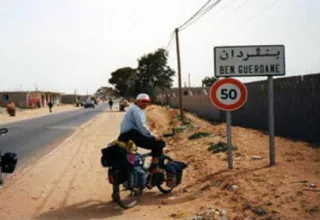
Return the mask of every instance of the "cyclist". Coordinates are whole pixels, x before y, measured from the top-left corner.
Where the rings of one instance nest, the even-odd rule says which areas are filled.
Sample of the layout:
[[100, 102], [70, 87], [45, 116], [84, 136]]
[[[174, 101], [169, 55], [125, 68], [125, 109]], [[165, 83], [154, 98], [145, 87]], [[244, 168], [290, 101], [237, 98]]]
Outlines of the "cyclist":
[[143, 110], [149, 106], [150, 102], [150, 98], [148, 94], [142, 93], [137, 96], [134, 104], [126, 113], [121, 123], [120, 134], [117, 141], [126, 142], [126, 144], [129, 140], [133, 141], [136, 145], [145, 149], [151, 150], [152, 161], [150, 169], [150, 173], [159, 173], [164, 171], [159, 168], [158, 164], [159, 160], [159, 156], [163, 154], [163, 148], [165, 147], [165, 143], [160, 136], [151, 133], [150, 129], [146, 126], [146, 116]]

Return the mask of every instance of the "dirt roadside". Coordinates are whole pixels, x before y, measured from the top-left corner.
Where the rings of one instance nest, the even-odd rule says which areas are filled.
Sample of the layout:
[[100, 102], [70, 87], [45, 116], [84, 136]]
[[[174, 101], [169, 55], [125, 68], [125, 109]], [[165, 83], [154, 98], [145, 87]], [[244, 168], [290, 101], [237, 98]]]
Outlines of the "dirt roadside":
[[1, 113], [0, 114], [0, 125], [2, 124], [19, 121], [32, 118], [39, 117], [60, 112], [69, 111], [77, 109], [74, 105], [62, 105], [58, 106], [54, 106], [52, 110], [54, 112], [50, 113], [48, 108], [32, 109], [30, 109], [18, 111], [17, 112], [16, 116], [14, 117], [9, 116], [5, 111]]
[[[132, 219], [168, 219], [168, 213], [160, 207], [164, 197], [159, 195], [157, 191], [145, 193], [140, 205], [130, 210], [122, 210], [118, 206], [111, 202], [111, 186], [107, 181], [107, 170], [101, 167], [100, 160], [100, 152], [101, 148], [111, 141], [118, 135], [120, 123], [124, 113], [116, 112], [106, 112], [100, 114], [79, 129], [63, 142], [53, 151], [39, 160], [36, 164], [21, 173], [17, 173], [13, 176], [7, 179], [4, 187], [0, 192], [0, 220], [46, 219], [75, 219], [79, 220], [100, 219], [128, 219], [128, 215]], [[155, 211], [157, 211], [157, 217], [153, 216]]]
[[[80, 128], [54, 150], [21, 174], [17, 174], [9, 178], [4, 187], [0, 192], [0, 220], [7, 220], [42, 219], [40, 220], [70, 219], [74, 220], [113, 219], [125, 220], [130, 219], [183, 219], [211, 211], [225, 211], [226, 215], [211, 219], [246, 220], [255, 219], [284, 220], [320, 219], [320, 196], [318, 192], [303, 191], [308, 187], [292, 181], [307, 180], [315, 184], [320, 184], [320, 149], [311, 148], [307, 143], [293, 141], [282, 138], [276, 137], [277, 155], [277, 166], [271, 168], [267, 167], [268, 161], [268, 137], [261, 132], [237, 127], [233, 127], [233, 143], [240, 148], [234, 154], [234, 163], [235, 169], [231, 171], [226, 170], [227, 161], [225, 153], [212, 154], [207, 151], [208, 144], [214, 142], [225, 141], [225, 124], [214, 126], [192, 115], [186, 114], [196, 126], [192, 130], [183, 132], [167, 140], [169, 153], [179, 160], [186, 161], [189, 165], [184, 176], [183, 182], [171, 195], [161, 195], [156, 189], [145, 192], [139, 205], [130, 210], [123, 210], [111, 202], [111, 187], [108, 183], [106, 169], [102, 168], [100, 162], [100, 149], [117, 136], [123, 113], [117, 112], [104, 112]], [[151, 127], [159, 133], [163, 133], [170, 127], [178, 126], [177, 111], [152, 106], [147, 112]], [[213, 136], [203, 138], [190, 141], [188, 137], [198, 131], [211, 132]], [[252, 212], [259, 207], [265, 212], [261, 216]], [[252, 155], [258, 155], [263, 158], [259, 160], [252, 160]], [[234, 185], [238, 186], [235, 191], [229, 187]]]
[[[227, 170], [227, 152], [214, 153], [208, 149], [221, 150], [221, 143], [226, 143], [226, 124], [213, 125], [187, 112], [186, 116], [189, 122], [185, 127], [187, 128], [168, 141], [170, 151], [174, 153], [175, 157], [189, 164], [184, 176], [183, 185], [175, 191], [175, 195], [177, 204], [175, 212], [169, 214], [178, 219], [185, 219], [196, 214], [203, 217], [209, 217], [205, 219], [251, 220], [255, 219], [272, 220], [311, 220], [320, 219], [320, 194], [319, 190], [320, 180], [320, 150], [319, 145], [313, 145], [300, 141], [295, 141], [280, 137], [275, 137], [276, 153], [276, 165], [269, 168], [269, 136], [260, 131], [232, 126], [232, 144], [238, 148], [233, 151], [234, 170]], [[148, 115], [152, 122], [151, 126], [155, 129], [160, 130], [162, 125], [181, 128], [177, 110], [155, 107], [147, 109]], [[188, 197], [194, 199], [193, 203], [178, 204], [180, 200]], [[316, 184], [316, 188], [309, 187], [310, 183]], [[210, 136], [200, 136], [201, 132]]]

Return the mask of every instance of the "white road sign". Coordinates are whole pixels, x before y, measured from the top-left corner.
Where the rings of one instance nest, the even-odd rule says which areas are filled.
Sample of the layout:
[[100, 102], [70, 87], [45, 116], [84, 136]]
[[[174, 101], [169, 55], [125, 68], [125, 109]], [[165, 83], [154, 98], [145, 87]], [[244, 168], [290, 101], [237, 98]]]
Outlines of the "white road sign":
[[234, 46], [214, 47], [214, 72], [216, 77], [221, 77], [262, 76], [280, 76], [285, 75], [285, 50], [284, 45], [257, 45], [255, 46]]

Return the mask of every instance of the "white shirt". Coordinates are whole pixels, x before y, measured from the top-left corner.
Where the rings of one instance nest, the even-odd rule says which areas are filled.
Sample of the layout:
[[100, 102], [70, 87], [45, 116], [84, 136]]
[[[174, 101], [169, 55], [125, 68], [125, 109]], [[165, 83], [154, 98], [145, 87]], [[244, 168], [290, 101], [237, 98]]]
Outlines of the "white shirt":
[[120, 132], [121, 134], [129, 131], [133, 129], [139, 131], [142, 135], [150, 137], [151, 136], [152, 136], [150, 131], [146, 124], [146, 117], [144, 111], [138, 106], [134, 104], [133, 106], [129, 108], [124, 117], [121, 123], [120, 130]]

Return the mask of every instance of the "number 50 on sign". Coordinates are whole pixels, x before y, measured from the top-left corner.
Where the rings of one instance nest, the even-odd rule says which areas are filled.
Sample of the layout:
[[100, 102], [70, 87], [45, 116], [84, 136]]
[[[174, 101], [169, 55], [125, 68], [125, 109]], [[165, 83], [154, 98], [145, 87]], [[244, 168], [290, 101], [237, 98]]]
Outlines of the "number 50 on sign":
[[239, 81], [235, 79], [231, 78], [227, 78], [219, 80], [213, 84], [210, 90], [210, 99], [213, 104], [213, 105], [222, 110], [227, 111], [233, 111], [238, 109], [241, 108], [246, 101], [247, 99], [247, 90], [245, 85]]

